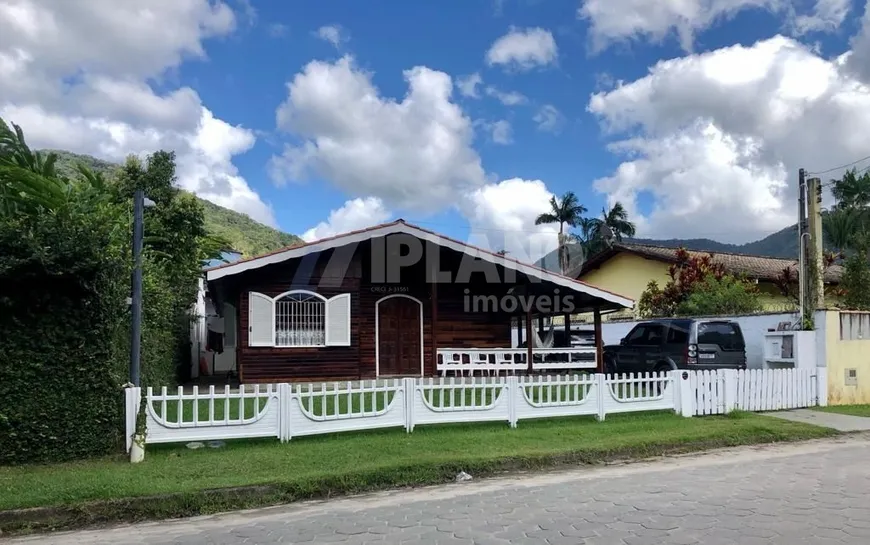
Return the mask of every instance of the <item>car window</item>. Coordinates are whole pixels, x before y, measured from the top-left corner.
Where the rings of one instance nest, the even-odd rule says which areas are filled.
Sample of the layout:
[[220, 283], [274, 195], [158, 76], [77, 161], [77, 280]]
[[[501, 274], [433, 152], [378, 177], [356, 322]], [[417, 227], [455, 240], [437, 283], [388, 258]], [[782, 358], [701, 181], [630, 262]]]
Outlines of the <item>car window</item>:
[[647, 334], [643, 344], [652, 345], [659, 345], [662, 343], [665, 331], [664, 325], [652, 325], [647, 327]]
[[714, 344], [719, 346], [725, 350], [736, 350], [744, 348], [744, 343], [736, 324], [725, 322], [712, 322], [699, 324], [698, 329], [698, 344]]
[[666, 344], [686, 344], [688, 341], [688, 331], [684, 328], [678, 326], [674, 324], [669, 326]]
[[647, 326], [640, 325], [642, 326], [637, 326], [627, 335], [626, 340], [626, 344], [641, 344], [646, 337], [647, 333]]
[[661, 344], [664, 333], [664, 328], [662, 325], [654, 324], [648, 324], [644, 325], [638, 326], [626, 337], [626, 344], [637, 345], [656, 345]]

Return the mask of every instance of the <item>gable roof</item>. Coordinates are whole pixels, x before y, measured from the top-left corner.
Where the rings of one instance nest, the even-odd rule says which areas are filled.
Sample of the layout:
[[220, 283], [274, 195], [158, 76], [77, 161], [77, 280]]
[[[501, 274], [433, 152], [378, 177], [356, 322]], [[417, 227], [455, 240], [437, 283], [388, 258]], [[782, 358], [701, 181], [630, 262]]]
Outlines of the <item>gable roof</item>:
[[[692, 257], [699, 257], [712, 254], [714, 263], [721, 263], [730, 274], [743, 275], [753, 279], [773, 281], [777, 279], [784, 269], [789, 268], [796, 274], [799, 268], [797, 260], [734, 253], [687, 250]], [[598, 254], [570, 273], [571, 277], [579, 277], [598, 267], [619, 253], [624, 252], [671, 264], [678, 262], [677, 257], [678, 248], [674, 248], [633, 243], [614, 243], [611, 248]], [[832, 283], [839, 283], [842, 273], [842, 267], [834, 264], [825, 271], [825, 282]]]
[[301, 243], [266, 254], [206, 269], [206, 278], [210, 281], [293, 259], [343, 246], [393, 234], [406, 234], [453, 250], [471, 257], [479, 259], [576, 291], [631, 309], [635, 305], [633, 300], [615, 293], [593, 286], [585, 282], [559, 274], [453, 239], [409, 223], [399, 220], [306, 243]]

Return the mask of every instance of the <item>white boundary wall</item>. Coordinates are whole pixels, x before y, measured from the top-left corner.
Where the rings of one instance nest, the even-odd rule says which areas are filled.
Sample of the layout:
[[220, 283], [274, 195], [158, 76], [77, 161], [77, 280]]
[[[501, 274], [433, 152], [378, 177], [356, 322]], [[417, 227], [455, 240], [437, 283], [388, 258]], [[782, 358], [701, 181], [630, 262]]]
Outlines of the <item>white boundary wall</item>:
[[[743, 316], [729, 316], [715, 317], [710, 319], [723, 319], [736, 321], [740, 326], [743, 333], [746, 345], [747, 365], [748, 369], [765, 369], [764, 356], [765, 335], [769, 329], [776, 329], [779, 323], [784, 322], [793, 323], [799, 319], [797, 313], [777, 313]], [[602, 322], [602, 334], [604, 344], [617, 344], [637, 324], [647, 320], [640, 320], [636, 321], [614, 322]]]
[[[826, 404], [827, 384], [825, 368], [709, 372], [683, 371], [621, 375], [588, 374], [545, 376], [414, 378], [336, 383], [257, 385], [217, 391], [212, 386], [204, 393], [194, 386], [193, 393], [146, 390], [145, 397], [146, 443], [159, 443], [273, 437], [283, 441], [300, 436], [403, 426], [408, 433], [418, 425], [463, 422], [504, 422], [514, 428], [523, 419], [592, 415], [603, 421], [608, 414], [670, 409], [684, 416], [721, 414], [735, 410], [773, 410]], [[129, 451], [143, 395], [141, 387], [126, 389], [126, 436]]]

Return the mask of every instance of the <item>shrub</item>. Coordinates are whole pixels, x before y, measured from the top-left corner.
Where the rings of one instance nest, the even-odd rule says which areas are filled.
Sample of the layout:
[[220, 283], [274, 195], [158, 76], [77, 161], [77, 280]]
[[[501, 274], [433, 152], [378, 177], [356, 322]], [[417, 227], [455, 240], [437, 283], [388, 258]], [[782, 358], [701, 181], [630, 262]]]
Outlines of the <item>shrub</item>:
[[655, 280], [650, 282], [638, 301], [638, 312], [645, 317], [661, 317], [683, 315], [721, 315], [751, 313], [761, 309], [758, 290], [755, 286], [741, 279], [726, 273], [722, 264], [714, 261], [712, 255], [694, 256], [681, 247], [677, 252], [677, 263], [669, 268], [669, 280], [662, 289]]
[[84, 214], [62, 212], [22, 216], [0, 222], [0, 361], [0, 464], [54, 461], [106, 454], [121, 443], [123, 422], [121, 385], [125, 381], [122, 339], [126, 337], [126, 285], [122, 280], [129, 275], [115, 223], [119, 219], [110, 207]]

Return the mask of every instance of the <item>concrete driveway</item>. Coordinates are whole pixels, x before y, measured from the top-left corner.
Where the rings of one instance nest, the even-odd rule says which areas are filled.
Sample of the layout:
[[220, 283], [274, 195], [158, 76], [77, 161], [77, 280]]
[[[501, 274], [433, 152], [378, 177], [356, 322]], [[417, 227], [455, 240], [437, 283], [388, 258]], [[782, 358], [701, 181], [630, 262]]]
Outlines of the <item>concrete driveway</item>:
[[642, 463], [491, 480], [319, 502], [181, 520], [12, 540], [13, 543], [94, 544], [119, 543], [227, 543], [404, 543], [474, 545], [540, 544], [683, 545], [739, 545], [870, 544], [870, 435], [857, 435], [824, 442], [731, 449]]

